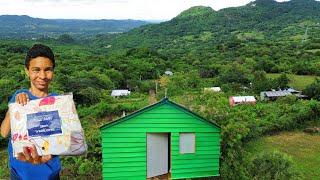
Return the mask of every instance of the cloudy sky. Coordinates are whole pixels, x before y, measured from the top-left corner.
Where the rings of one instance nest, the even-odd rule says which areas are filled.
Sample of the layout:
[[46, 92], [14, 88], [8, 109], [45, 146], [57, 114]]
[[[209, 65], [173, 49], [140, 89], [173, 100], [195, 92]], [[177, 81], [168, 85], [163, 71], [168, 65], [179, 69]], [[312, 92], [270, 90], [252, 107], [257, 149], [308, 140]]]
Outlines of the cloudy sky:
[[[253, 0], [0, 0], [0, 15], [28, 15], [32, 17], [35, 17], [51, 19], [57, 18], [68, 19], [130, 19], [153, 20], [167, 20], [174, 17], [184, 10], [197, 5], [209, 6], [216, 10], [228, 7], [242, 6]], [[287, 0], [276, 0], [279, 1], [289, 1]]]

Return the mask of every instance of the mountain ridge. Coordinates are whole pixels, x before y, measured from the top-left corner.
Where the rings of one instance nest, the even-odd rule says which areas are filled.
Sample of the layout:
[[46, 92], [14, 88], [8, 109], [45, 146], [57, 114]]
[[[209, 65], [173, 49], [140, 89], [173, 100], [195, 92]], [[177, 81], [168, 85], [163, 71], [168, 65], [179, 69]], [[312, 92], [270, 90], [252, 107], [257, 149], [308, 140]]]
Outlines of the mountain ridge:
[[99, 20], [90, 20], [68, 19], [50, 19], [34, 18], [29, 16], [23, 15], [0, 15], [0, 24], [3, 24], [0, 28], [0, 38], [25, 38], [27, 39], [43, 37], [56, 37], [62, 34], [66, 33], [75, 35], [80, 36], [93, 36], [100, 33], [116, 33], [125, 32], [133, 28], [139, 27], [139, 26], [148, 24], [150, 23], [146, 21], [126, 19], [128, 20], [101, 19]]
[[[285, 38], [283, 32], [288, 30], [292, 31], [290, 35], [295, 35], [305, 31], [302, 29], [308, 25], [316, 25], [320, 20], [320, 2], [313, 0], [309, 0], [305, 3], [301, 0], [294, 0], [286, 2], [277, 2], [273, 0], [258, 0], [243, 6], [222, 9], [218, 11], [209, 11], [209, 8], [201, 7], [194, 7], [182, 12], [176, 17], [168, 21], [157, 24], [144, 26], [134, 29], [115, 38], [113, 42], [115, 48], [136, 46], [150, 47], [155, 48], [165, 49], [167, 44], [173, 44], [178, 41], [182, 44], [187, 43], [188, 36], [202, 37], [206, 34], [212, 38], [201, 38], [209, 41], [214, 41], [218, 43], [230, 39], [231, 34], [249, 33], [253, 31], [261, 32], [265, 38], [274, 39]], [[126, 45], [121, 45], [122, 39], [130, 39], [131, 42], [125, 41]], [[291, 27], [296, 27], [296, 31]]]

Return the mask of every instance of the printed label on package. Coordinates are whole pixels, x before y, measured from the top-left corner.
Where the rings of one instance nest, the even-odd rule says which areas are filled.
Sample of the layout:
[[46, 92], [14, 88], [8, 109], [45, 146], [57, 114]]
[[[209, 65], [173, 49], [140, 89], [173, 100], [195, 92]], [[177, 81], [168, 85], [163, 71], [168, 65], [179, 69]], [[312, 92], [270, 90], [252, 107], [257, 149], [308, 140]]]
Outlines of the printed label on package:
[[61, 126], [61, 120], [59, 116], [58, 111], [46, 111], [44, 112], [40, 112], [32, 114], [27, 114], [27, 127], [28, 133], [30, 137], [49, 136], [53, 135], [60, 134], [62, 133]]

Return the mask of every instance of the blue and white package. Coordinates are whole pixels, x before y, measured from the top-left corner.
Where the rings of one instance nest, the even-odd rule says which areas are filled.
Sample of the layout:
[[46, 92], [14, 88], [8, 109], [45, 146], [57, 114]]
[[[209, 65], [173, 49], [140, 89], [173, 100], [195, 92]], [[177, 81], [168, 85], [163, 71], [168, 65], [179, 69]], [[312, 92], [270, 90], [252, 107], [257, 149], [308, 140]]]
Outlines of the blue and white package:
[[84, 134], [74, 103], [72, 94], [55, 96], [29, 101], [26, 105], [23, 106], [17, 103], [13, 103], [9, 105], [11, 128], [12, 143], [14, 156], [17, 156], [18, 152], [23, 152], [23, 147], [29, 147], [34, 144], [36, 146], [37, 150], [40, 155], [77, 155], [84, 154], [87, 150], [87, 146], [85, 142]]

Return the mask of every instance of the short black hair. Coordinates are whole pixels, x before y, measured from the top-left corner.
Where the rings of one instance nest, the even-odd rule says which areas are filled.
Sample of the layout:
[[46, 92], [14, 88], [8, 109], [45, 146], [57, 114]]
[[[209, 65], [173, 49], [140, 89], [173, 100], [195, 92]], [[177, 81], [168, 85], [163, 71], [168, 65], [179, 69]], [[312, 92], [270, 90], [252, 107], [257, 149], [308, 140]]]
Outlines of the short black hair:
[[55, 68], [55, 58], [52, 50], [48, 46], [41, 44], [34, 44], [29, 50], [27, 53], [25, 60], [25, 66], [28, 70], [31, 59], [38, 57], [44, 57], [49, 58], [53, 65], [53, 68]]

